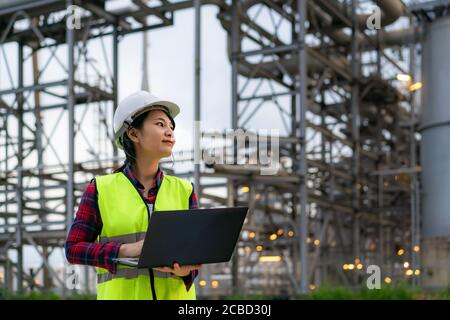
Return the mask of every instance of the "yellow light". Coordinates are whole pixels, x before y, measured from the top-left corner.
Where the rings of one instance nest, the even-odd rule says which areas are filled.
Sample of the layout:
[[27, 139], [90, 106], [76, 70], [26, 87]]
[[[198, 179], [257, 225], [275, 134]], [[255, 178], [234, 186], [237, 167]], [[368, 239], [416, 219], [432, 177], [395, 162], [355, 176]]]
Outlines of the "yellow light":
[[413, 249], [415, 252], [419, 252], [420, 251], [420, 247], [417, 245], [416, 244], [413, 248]]
[[244, 250], [245, 250], [246, 253], [250, 253], [251, 251], [251, 247], [250, 246], [246, 246]]
[[355, 265], [353, 264], [349, 264], [348, 267], [349, 270], [353, 270], [355, 267]]
[[284, 230], [283, 229], [279, 229], [278, 231], [277, 229], [277, 235], [280, 236], [284, 234]]
[[277, 239], [277, 235], [275, 234], [271, 234], [269, 238], [272, 242], [273, 241]]
[[417, 268], [414, 272], [415, 275], [418, 276], [420, 275], [420, 270], [418, 269]]
[[256, 235], [255, 232], [250, 232], [249, 235], [250, 240], [251, 239], [255, 238]]
[[348, 264], [344, 264], [343, 267], [344, 270], [348, 270]]
[[259, 246], [256, 246], [256, 251], [260, 252], [261, 250], [262, 252], [263, 248], [261, 245], [257, 245]]
[[410, 92], [415, 91], [421, 89], [423, 87], [423, 83], [421, 82], [417, 82], [409, 86], [409, 91], [412, 91]]
[[388, 284], [390, 284], [392, 281], [390, 277], [385, 277], [384, 282]]
[[251, 190], [250, 189], [248, 186], [244, 186], [241, 188], [241, 192], [246, 193], [247, 193]]
[[205, 284], [207, 284], [205, 280], [200, 280], [199, 283], [199, 285], [203, 287], [207, 285]]
[[403, 249], [399, 249], [397, 253], [398, 256], [400, 256], [404, 254], [404, 250]]
[[288, 234], [289, 237], [293, 237], [294, 236], [294, 232], [293, 231], [289, 231]]
[[412, 269], [408, 269], [406, 272], [406, 275], [409, 276], [413, 275], [413, 270]]
[[360, 264], [361, 263], [360, 259], [356, 258], [355, 260], [355, 264]]
[[316, 288], [317, 287], [313, 284], [310, 284], [309, 287], [310, 290], [315, 290]]
[[308, 244], [311, 243], [311, 238], [309, 237], [307, 237], [306, 241]]
[[409, 267], [409, 262], [404, 262], [404, 264], [403, 265], [405, 269]]
[[281, 260], [281, 256], [261, 256], [259, 259], [260, 262], [280, 262]]
[[363, 266], [362, 264], [357, 264], [357, 269], [360, 270], [364, 267]]
[[315, 246], [319, 246], [320, 242], [320, 240], [316, 239], [315, 241], [314, 239], [314, 244]]
[[212, 288], [217, 288], [219, 286], [219, 282], [216, 280], [212, 281], [211, 284]]
[[398, 74], [397, 73], [396, 78], [398, 81], [406, 82], [410, 82], [411, 80], [411, 76], [408, 74]]

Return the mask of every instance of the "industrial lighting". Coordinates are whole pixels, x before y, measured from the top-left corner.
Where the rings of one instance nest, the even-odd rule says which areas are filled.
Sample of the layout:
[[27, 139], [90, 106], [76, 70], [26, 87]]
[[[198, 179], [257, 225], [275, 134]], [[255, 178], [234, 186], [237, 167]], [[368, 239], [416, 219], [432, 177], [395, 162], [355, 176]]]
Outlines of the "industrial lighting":
[[413, 270], [412, 269], [408, 269], [406, 272], [406, 275], [409, 276], [413, 275]]
[[219, 286], [219, 282], [216, 280], [215, 280], [211, 282], [211, 287], [213, 288], [217, 288]]
[[256, 235], [255, 232], [250, 232], [249, 235], [250, 240], [251, 239], [255, 238]]
[[355, 264], [360, 264], [361, 262], [359, 258], [356, 258], [355, 260]]
[[363, 266], [362, 264], [357, 264], [357, 266], [356, 266], [358, 270], [360, 270], [364, 267]]
[[277, 235], [280, 236], [284, 234], [284, 230], [282, 229], [278, 229], [277, 231]]
[[410, 82], [412, 78], [411, 77], [409, 74], [398, 74], [397, 73], [396, 78], [398, 81], [406, 82]]
[[349, 264], [348, 267], [349, 270], [353, 270], [355, 267], [355, 265], [353, 264]]
[[390, 277], [385, 277], [384, 281], [386, 284], [390, 284], [392, 281]]
[[348, 270], [348, 264], [344, 264], [343, 267], [344, 270]]
[[259, 258], [259, 262], [280, 262], [281, 260], [281, 256], [262, 256]]
[[409, 265], [409, 262], [404, 262], [403, 266], [404, 266], [405, 269], [409, 267], [410, 263]]
[[321, 240], [318, 239], [314, 240], [314, 244], [315, 246], [319, 246], [320, 242], [320, 241]]
[[310, 284], [309, 287], [310, 290], [315, 290], [316, 288], [317, 287], [313, 284]]
[[241, 188], [241, 192], [246, 193], [247, 193], [251, 190], [250, 189], [248, 186], [244, 186]]
[[272, 242], [273, 241], [277, 239], [277, 235], [275, 234], [271, 234], [269, 238]]
[[289, 231], [288, 234], [289, 237], [293, 237], [294, 236], [294, 232], [293, 231]]
[[418, 276], [420, 275], [420, 270], [418, 269], [417, 268], [414, 272], [415, 275]]
[[421, 89], [423, 87], [423, 83], [421, 82], [417, 82], [409, 86], [409, 91], [413, 92], [414, 91]]
[[207, 285], [205, 284], [207, 284], [205, 280], [200, 280], [199, 283], [199, 285], [203, 287]]
[[245, 246], [245, 249], [244, 249], [246, 253], [250, 253], [251, 251], [251, 247], [249, 246]]
[[404, 249], [399, 249], [397, 253], [398, 256], [400, 256], [404, 254]]
[[413, 249], [415, 252], [419, 252], [420, 251], [420, 247], [417, 245], [416, 244], [413, 248]]
[[307, 237], [306, 241], [308, 244], [311, 243], [311, 238], [309, 237]]
[[259, 246], [256, 246], [256, 251], [260, 252], [261, 250], [262, 252], [263, 248], [261, 245], [257, 245]]

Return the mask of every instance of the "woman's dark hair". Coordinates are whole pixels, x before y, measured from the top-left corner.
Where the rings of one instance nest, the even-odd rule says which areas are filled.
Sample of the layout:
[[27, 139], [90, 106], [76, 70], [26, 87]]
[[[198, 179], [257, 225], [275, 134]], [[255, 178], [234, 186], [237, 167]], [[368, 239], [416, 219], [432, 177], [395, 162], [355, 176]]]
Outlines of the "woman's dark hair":
[[[136, 153], [134, 145], [132, 140], [128, 137], [127, 130], [123, 133], [122, 140], [123, 149], [126, 155], [126, 159], [123, 165], [117, 169], [113, 171], [115, 173], [120, 172], [129, 164], [134, 165], [136, 162]], [[154, 110], [160, 110], [166, 113], [170, 120], [174, 130], [175, 128], [175, 122], [171, 116], [165, 110], [157, 109], [150, 109], [137, 117], [133, 120], [129, 127], [132, 127], [138, 129], [142, 129], [145, 120], [149, 113]]]

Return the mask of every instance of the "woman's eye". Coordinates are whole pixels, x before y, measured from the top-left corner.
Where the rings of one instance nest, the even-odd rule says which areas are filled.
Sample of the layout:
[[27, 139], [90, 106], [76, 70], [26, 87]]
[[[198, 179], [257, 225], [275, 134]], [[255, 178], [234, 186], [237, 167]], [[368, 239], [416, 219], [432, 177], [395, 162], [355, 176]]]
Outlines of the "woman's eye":
[[160, 125], [162, 127], [165, 125], [161, 122], [158, 122], [157, 125]]

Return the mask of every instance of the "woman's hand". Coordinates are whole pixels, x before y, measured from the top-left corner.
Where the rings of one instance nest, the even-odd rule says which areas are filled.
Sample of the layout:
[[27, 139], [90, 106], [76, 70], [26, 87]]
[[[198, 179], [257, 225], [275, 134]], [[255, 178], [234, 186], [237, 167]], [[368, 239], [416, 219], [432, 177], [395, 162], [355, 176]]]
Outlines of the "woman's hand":
[[143, 240], [133, 243], [123, 244], [120, 246], [118, 258], [130, 258], [139, 257], [141, 253], [143, 245], [144, 240]]
[[183, 277], [187, 276], [194, 270], [199, 270], [201, 267], [201, 265], [191, 265], [181, 266], [177, 263], [174, 263], [174, 264], [173, 268], [169, 267], [155, 268], [154, 269], [161, 272], [170, 272], [176, 275], [176, 276]]

